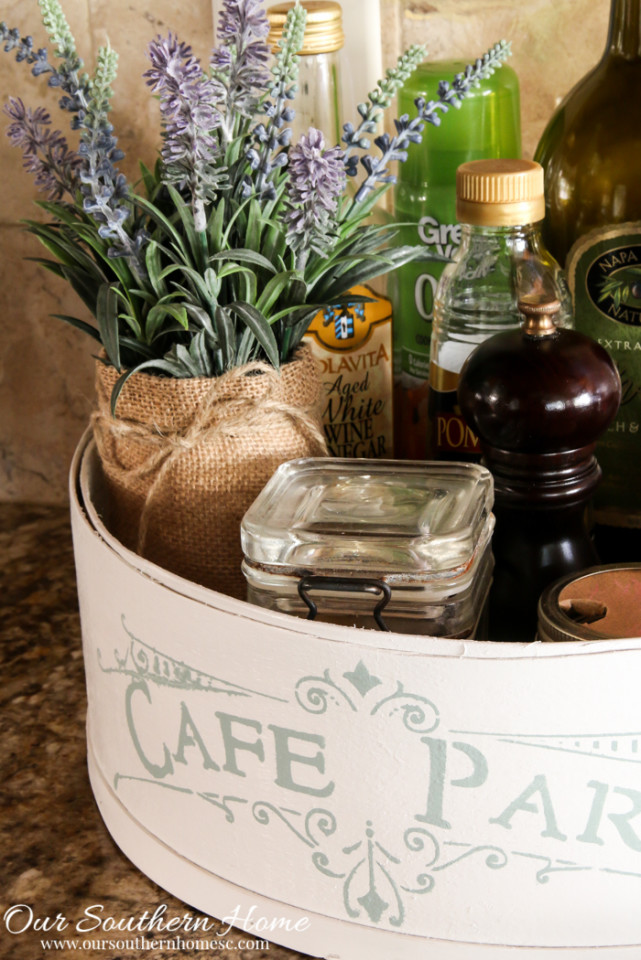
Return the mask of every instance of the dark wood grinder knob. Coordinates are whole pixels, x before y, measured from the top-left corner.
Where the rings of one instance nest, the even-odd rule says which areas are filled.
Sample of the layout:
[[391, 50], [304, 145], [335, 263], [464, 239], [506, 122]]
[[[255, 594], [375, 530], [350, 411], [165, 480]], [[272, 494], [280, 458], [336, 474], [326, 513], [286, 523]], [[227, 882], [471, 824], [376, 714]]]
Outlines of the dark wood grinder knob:
[[489, 630], [491, 640], [533, 640], [536, 633], [538, 599], [543, 589], [556, 579], [599, 562], [585, 520], [585, 505], [602, 475], [594, 454], [595, 442], [612, 421], [620, 404], [621, 386], [618, 372], [608, 353], [592, 339], [576, 331], [555, 326], [554, 317], [560, 307], [557, 301], [525, 296], [518, 306], [525, 320], [521, 329], [501, 333], [480, 344], [469, 357], [462, 370], [457, 394], [462, 414], [479, 439], [485, 463], [494, 476], [496, 525], [493, 538], [495, 572], [490, 597]]
[[501, 333], [480, 344], [469, 357], [461, 373], [458, 394], [462, 414], [479, 438], [487, 465], [495, 475], [497, 498], [519, 496], [531, 501], [590, 495], [600, 475], [593, 453], [596, 440], [607, 428], [616, 414], [621, 396], [621, 385], [617, 369], [606, 350], [592, 339], [574, 330], [557, 327], [553, 319], [559, 308], [558, 301], [531, 297], [523, 297], [518, 306], [525, 320], [521, 329]]

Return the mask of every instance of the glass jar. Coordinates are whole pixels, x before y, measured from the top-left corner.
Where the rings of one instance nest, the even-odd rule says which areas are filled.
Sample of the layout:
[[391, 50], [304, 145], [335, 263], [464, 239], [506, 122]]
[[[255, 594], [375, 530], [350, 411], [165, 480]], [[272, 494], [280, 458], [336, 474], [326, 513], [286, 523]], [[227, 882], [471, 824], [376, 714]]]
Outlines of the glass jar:
[[245, 515], [240, 528], [249, 601], [281, 612], [346, 625], [454, 638], [476, 638], [490, 583], [493, 562], [491, 552], [493, 484], [490, 472], [476, 464], [427, 464], [417, 461], [311, 458], [282, 464]]
[[[297, 89], [294, 120], [289, 124], [292, 128], [292, 139], [294, 143], [312, 127], [322, 131], [326, 140], [326, 146], [339, 145], [341, 138], [341, 118], [342, 60], [341, 53], [344, 43], [341, 5], [335, 0], [304, 0], [303, 5], [307, 13], [304, 42], [299, 54]], [[274, 52], [281, 38], [287, 15], [294, 4], [291, 0], [268, 7], [267, 13], [270, 29], [266, 42]]]

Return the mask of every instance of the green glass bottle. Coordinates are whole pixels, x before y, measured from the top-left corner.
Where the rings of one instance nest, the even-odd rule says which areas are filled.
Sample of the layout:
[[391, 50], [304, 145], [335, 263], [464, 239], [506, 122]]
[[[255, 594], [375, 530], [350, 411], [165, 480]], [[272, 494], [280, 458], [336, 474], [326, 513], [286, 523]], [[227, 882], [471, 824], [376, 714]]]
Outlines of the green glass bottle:
[[[474, 159], [517, 158], [521, 155], [520, 102], [518, 77], [510, 66], [504, 66], [471, 91], [458, 110], [451, 109], [441, 127], [426, 126], [421, 145], [409, 151], [407, 161], [400, 165], [394, 196], [394, 217], [400, 224], [398, 244], [424, 243], [431, 251], [452, 258], [457, 251], [462, 236], [456, 219], [456, 170], [463, 163]], [[388, 291], [393, 301], [395, 457], [405, 459], [425, 459], [427, 455], [426, 431], [428, 386], [434, 291], [445, 264], [441, 262], [413, 262], [395, 271], [389, 278]], [[437, 98], [439, 81], [450, 79], [465, 69], [465, 61], [435, 61], [422, 64], [410, 78], [399, 95], [399, 114], [415, 112], [414, 100], [422, 94], [429, 100]]]
[[638, 167], [641, 150], [641, 0], [612, 0], [607, 44], [600, 62], [573, 88], [554, 113], [534, 154], [545, 170], [546, 210], [544, 237], [550, 250], [565, 267], [574, 305], [576, 327], [606, 347], [617, 364], [623, 385], [623, 400], [617, 418], [597, 446], [597, 457], [603, 470], [603, 480], [594, 498], [597, 523], [597, 542], [602, 561], [641, 560], [641, 180]]

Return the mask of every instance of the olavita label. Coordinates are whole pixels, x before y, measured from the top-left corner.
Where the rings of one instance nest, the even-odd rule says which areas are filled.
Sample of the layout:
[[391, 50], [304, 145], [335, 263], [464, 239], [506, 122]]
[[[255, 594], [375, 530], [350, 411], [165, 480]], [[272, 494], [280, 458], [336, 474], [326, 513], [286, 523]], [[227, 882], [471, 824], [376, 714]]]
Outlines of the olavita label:
[[323, 425], [330, 453], [337, 457], [393, 458], [392, 367], [392, 311], [390, 301], [377, 295], [368, 287], [356, 286], [350, 293], [373, 298], [371, 303], [355, 302], [339, 308], [330, 306], [317, 314], [305, 334], [320, 365], [324, 390], [323, 411]]
[[641, 483], [641, 447], [639, 430], [641, 423], [641, 223], [634, 222], [595, 230], [581, 238], [569, 252], [566, 268], [574, 306], [576, 328], [596, 340], [607, 349], [617, 365], [621, 378], [623, 390], [622, 402], [617, 417], [597, 445], [597, 457], [603, 471], [603, 479], [595, 498], [596, 515], [601, 522], [627, 526], [641, 526], [641, 504], [638, 494]]

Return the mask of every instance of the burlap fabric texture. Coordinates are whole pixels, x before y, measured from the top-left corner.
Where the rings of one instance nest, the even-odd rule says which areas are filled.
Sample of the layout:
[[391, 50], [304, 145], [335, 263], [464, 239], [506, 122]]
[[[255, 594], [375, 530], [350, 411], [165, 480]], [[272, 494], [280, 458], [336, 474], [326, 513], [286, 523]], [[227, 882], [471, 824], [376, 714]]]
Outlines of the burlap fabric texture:
[[217, 378], [170, 379], [141, 372], [131, 375], [118, 400], [115, 420], [110, 413], [110, 395], [119, 373], [112, 367], [96, 362], [97, 407], [92, 424], [106, 482], [107, 515], [103, 518], [108, 528], [124, 545], [157, 564], [192, 581], [241, 599], [245, 597], [245, 584], [241, 569], [240, 523], [245, 512], [280, 463], [301, 457], [327, 455], [319, 414], [321, 383], [311, 349], [306, 345], [278, 372], [266, 364], [255, 363], [232, 370]]

